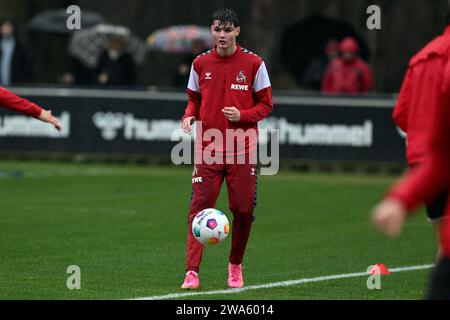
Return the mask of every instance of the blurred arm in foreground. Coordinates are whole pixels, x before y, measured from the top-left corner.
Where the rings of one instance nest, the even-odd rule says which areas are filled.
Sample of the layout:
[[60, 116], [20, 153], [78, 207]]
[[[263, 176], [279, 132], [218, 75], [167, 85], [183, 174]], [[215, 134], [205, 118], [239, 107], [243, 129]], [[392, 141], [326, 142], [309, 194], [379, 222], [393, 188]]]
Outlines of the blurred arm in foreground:
[[28, 116], [30, 116], [45, 122], [52, 124], [57, 130], [61, 130], [61, 126], [57, 118], [52, 115], [50, 110], [46, 110], [26, 99], [20, 97], [16, 95], [12, 92], [0, 86], [0, 106], [14, 111], [20, 112]]

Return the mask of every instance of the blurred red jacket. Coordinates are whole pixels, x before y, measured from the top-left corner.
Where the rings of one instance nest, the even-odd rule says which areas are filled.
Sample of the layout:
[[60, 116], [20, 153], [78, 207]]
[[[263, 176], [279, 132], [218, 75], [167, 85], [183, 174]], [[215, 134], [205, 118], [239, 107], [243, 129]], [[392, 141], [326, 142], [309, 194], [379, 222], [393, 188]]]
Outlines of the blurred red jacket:
[[[436, 99], [435, 119], [432, 123], [430, 130], [430, 140], [425, 151], [428, 153], [427, 161], [413, 169], [390, 190], [388, 194], [388, 198], [394, 198], [401, 201], [405, 206], [408, 211], [415, 209], [423, 202], [428, 203], [432, 201], [444, 190], [450, 190], [450, 61], [443, 70], [444, 74], [441, 89]], [[443, 233], [441, 240], [444, 256], [450, 257], [450, 219], [448, 218], [450, 213], [450, 199], [448, 199], [444, 222]]]
[[436, 118], [436, 112], [442, 88], [445, 67], [449, 56], [450, 44], [450, 26], [445, 29], [444, 34], [436, 38], [428, 44], [410, 60], [408, 69], [403, 82], [393, 114], [393, 119], [399, 128], [407, 133], [407, 161], [411, 165], [423, 162], [427, 156], [427, 146], [431, 129]]
[[42, 110], [39, 106], [27, 100], [16, 95], [12, 92], [0, 86], [0, 106], [11, 110], [20, 112], [32, 117], [37, 118], [39, 117]]
[[322, 83], [322, 92], [327, 93], [366, 93], [373, 89], [373, 78], [371, 70], [367, 63], [359, 57], [355, 57], [354, 59], [347, 61], [341, 58], [337, 58], [332, 61], [326, 71]]

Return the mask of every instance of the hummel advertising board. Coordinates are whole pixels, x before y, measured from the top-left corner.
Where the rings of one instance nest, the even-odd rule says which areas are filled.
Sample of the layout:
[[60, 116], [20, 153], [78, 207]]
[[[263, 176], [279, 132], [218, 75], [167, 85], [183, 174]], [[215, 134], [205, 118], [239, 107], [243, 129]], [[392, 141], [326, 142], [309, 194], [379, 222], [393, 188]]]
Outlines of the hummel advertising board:
[[[0, 108], [0, 153], [22, 152], [53, 152], [74, 154], [155, 155], [170, 158], [171, 151], [178, 141], [171, 141], [174, 132], [180, 128], [180, 120], [186, 105], [186, 95], [182, 93], [102, 90], [17, 88], [15, 92], [51, 110], [60, 119], [63, 129], [60, 133], [50, 126], [24, 116]], [[404, 162], [404, 139], [393, 123], [391, 116], [395, 99], [373, 99], [334, 97], [298, 97], [275, 95], [275, 103], [274, 112], [258, 125], [261, 131], [278, 131], [280, 159], [293, 159], [327, 161], [360, 162]], [[261, 136], [260, 142], [265, 143], [265, 139]]]

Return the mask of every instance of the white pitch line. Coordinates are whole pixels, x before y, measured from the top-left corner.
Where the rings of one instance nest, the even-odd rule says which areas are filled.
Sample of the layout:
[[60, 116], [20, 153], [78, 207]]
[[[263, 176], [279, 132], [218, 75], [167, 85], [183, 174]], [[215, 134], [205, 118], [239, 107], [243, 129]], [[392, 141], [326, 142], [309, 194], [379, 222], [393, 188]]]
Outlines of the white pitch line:
[[[185, 297], [205, 295], [232, 294], [253, 290], [268, 288], [292, 286], [315, 282], [319, 282], [331, 280], [370, 276], [367, 272], [359, 272], [357, 273], [352, 273], [336, 275], [323, 276], [312, 278], [307, 278], [277, 282], [258, 285], [247, 286], [239, 289], [230, 289], [206, 291], [201, 291], [182, 293], [176, 293], [164, 295], [145, 297], [133, 299], [131, 300], [153, 300], [176, 299]], [[411, 271], [422, 270], [433, 268], [435, 264], [428, 264], [424, 265], [411, 266], [388, 269], [391, 273]]]

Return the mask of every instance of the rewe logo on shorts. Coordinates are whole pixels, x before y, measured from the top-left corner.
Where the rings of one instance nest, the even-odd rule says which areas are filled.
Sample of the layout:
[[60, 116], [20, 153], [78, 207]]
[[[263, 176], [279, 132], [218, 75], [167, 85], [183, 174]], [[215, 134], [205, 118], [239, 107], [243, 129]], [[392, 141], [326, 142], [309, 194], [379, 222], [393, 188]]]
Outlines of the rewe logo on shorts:
[[198, 183], [202, 183], [202, 177], [195, 177], [197, 178], [192, 178], [192, 182], [193, 184]]

